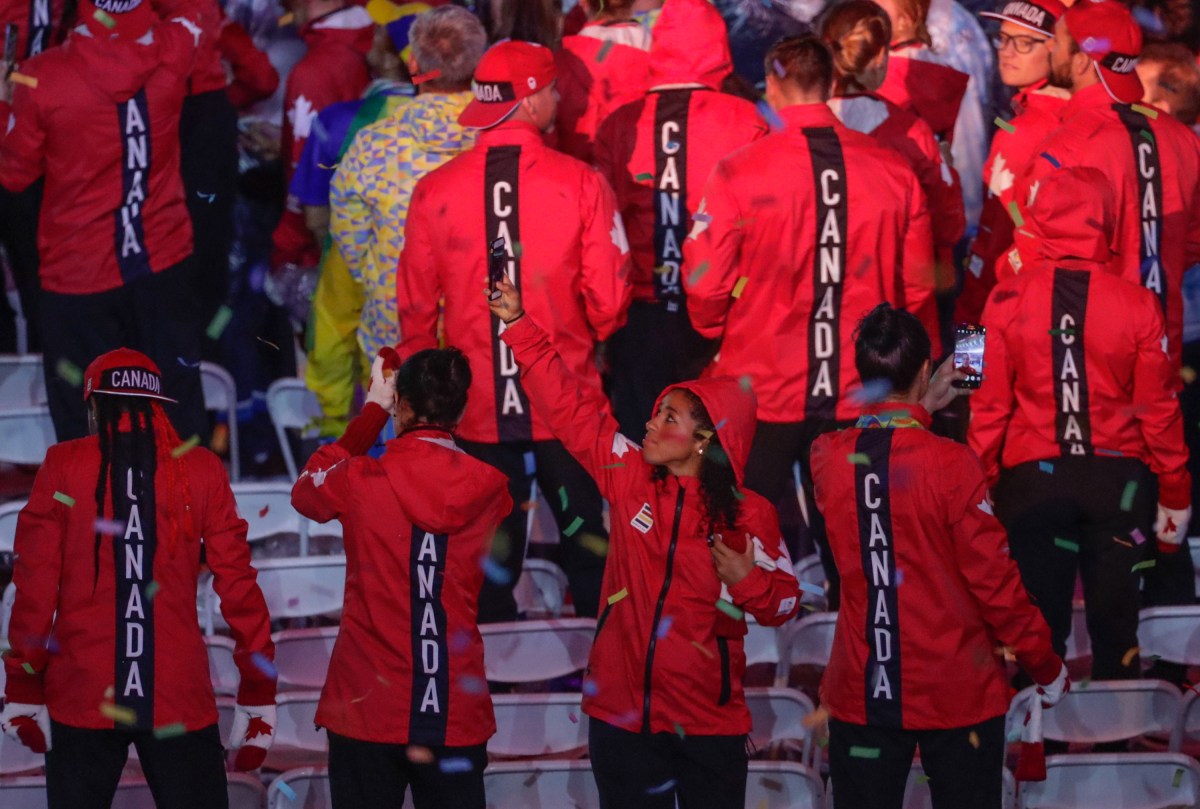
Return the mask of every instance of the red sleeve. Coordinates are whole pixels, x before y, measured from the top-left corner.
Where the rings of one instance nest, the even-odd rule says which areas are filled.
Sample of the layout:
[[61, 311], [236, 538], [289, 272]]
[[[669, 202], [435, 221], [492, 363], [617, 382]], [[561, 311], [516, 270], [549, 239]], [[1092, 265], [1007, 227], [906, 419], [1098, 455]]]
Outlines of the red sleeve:
[[55, 492], [67, 488], [62, 483], [62, 449], [52, 446], [37, 473], [29, 500], [19, 514], [15, 540], [13, 581], [17, 591], [11, 614], [9, 633], [10, 648], [4, 655], [6, 682], [5, 695], [7, 701], [30, 704], [44, 704], [43, 675], [48, 659], [47, 643], [58, 605], [62, 566], [62, 547], [70, 507], [54, 499]]
[[227, 92], [234, 107], [240, 109], [272, 95], [278, 87], [279, 75], [266, 55], [255, 46], [252, 39], [239, 23], [227, 20], [220, 30], [218, 45], [221, 56], [230, 66], [233, 76]]
[[1040, 684], [1049, 684], [1060, 673], [1062, 662], [1051, 647], [1050, 631], [1040, 611], [1031, 603], [1016, 564], [1009, 555], [1007, 533], [993, 514], [987, 495], [987, 488], [978, 462], [966, 448], [945, 444], [952, 447], [954, 456], [943, 463], [931, 465], [942, 474], [941, 489], [951, 494], [947, 499], [948, 512], [943, 516], [952, 533], [951, 542], [956, 564], [985, 621], [998, 641], [1011, 648], [1023, 668]]
[[[1200, 263], [1200, 181], [1193, 186], [1193, 197], [1188, 209], [1190, 223], [1187, 228], [1186, 257], [1187, 266], [1190, 267]], [[1193, 140], [1193, 146], [1196, 153], [1192, 163], [1200, 170], [1200, 136]]]
[[1181, 407], [1173, 388], [1175, 377], [1165, 344], [1166, 339], [1158, 303], [1149, 290], [1137, 289], [1137, 300], [1132, 302], [1131, 318], [1136, 333], [1137, 359], [1134, 365], [1133, 405], [1149, 454], [1149, 466], [1159, 480], [1159, 502], [1168, 508], [1185, 509], [1191, 504], [1191, 479], [1187, 468], [1188, 450], [1183, 437]]
[[302, 59], [293, 69], [287, 80], [284, 103], [285, 126], [283, 139], [281, 143], [281, 155], [286, 171], [286, 178], [289, 182], [293, 171], [318, 113], [327, 106], [342, 100], [337, 94], [334, 86], [319, 66], [310, 60]]
[[1015, 405], [1015, 373], [1006, 352], [1005, 333], [1012, 316], [1010, 300], [1018, 298], [1018, 293], [1007, 284], [994, 290], [983, 313], [983, 324], [986, 328], [983, 378], [980, 388], [971, 396], [968, 444], [979, 458], [989, 486], [994, 486], [1000, 474], [1000, 458], [1005, 436]]
[[582, 192], [583, 242], [581, 254], [581, 286], [588, 320], [597, 340], [605, 340], [624, 324], [632, 292], [632, 285], [629, 279], [630, 261], [628, 241], [612, 189], [597, 171], [588, 171], [584, 176]]
[[799, 610], [800, 594], [799, 587], [786, 546], [782, 538], [774, 508], [769, 506], [756, 510], [748, 529], [748, 538], [754, 543], [755, 566], [743, 580], [728, 589], [736, 606], [750, 613], [761, 626], [779, 626], [792, 619]]
[[716, 339], [723, 335], [727, 316], [732, 300], [732, 291], [738, 279], [740, 249], [744, 236], [741, 223], [745, 219], [728, 180], [725, 161], [721, 161], [716, 166], [706, 182], [700, 205], [693, 217], [694, 223], [684, 245], [684, 263], [681, 276], [686, 293], [689, 318], [696, 331], [704, 337]]
[[926, 193], [932, 219], [931, 224], [936, 246], [953, 248], [962, 237], [966, 226], [962, 189], [959, 175], [944, 158], [932, 131], [924, 121], [914, 117], [907, 135], [920, 152], [921, 158], [915, 166], [921, 186]]
[[913, 174], [908, 199], [908, 218], [903, 245], [903, 255], [899, 257], [896, 302], [909, 312], [917, 316], [924, 326], [931, 340], [934, 358], [941, 355], [940, 326], [935, 295], [936, 277], [934, 265], [933, 240], [930, 215], [925, 195]]
[[427, 177], [418, 182], [412, 198], [406, 223], [404, 244], [399, 261], [397, 276], [398, 318], [400, 341], [397, 347], [401, 357], [408, 357], [420, 350], [437, 347], [438, 302], [443, 295], [436, 260], [437, 250], [434, 244], [427, 190]]
[[265, 705], [274, 703], [276, 686], [275, 676], [260, 665], [261, 660], [274, 661], [274, 648], [270, 633], [270, 619], [265, 600], [258, 586], [247, 540], [247, 522], [240, 517], [223, 467], [214, 456], [208, 456], [209, 468], [205, 470], [204, 482], [208, 490], [202, 517], [201, 534], [204, 538], [207, 562], [212, 572], [214, 589], [219, 598], [222, 615], [230, 627], [235, 643], [234, 659], [241, 675], [237, 701], [244, 705]]
[[21, 84], [14, 84], [11, 106], [0, 104], [0, 131], [5, 132], [0, 140], [0, 185], [13, 192], [24, 191], [45, 172], [45, 131], [42, 124], [37, 93], [45, 93], [45, 89], [31, 88]]

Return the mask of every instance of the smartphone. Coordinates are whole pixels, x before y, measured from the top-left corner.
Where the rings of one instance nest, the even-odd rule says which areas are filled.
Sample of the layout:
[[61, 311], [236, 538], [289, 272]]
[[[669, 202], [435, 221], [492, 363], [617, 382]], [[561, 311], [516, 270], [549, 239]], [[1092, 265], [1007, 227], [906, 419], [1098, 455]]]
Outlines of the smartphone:
[[505, 247], [505, 240], [501, 238], [496, 238], [491, 245], [489, 260], [489, 297], [493, 300], [497, 300], [501, 295], [498, 286], [504, 275], [507, 258]]
[[17, 55], [18, 26], [14, 23], [10, 23], [5, 26], [5, 32], [3, 56], [3, 77], [7, 78], [12, 72], [16, 63]]
[[951, 384], [957, 388], [977, 389], [981, 387], [986, 333], [986, 327], [962, 324], [957, 327], [956, 335], [954, 365], [955, 369], [966, 368], [970, 369], [969, 375], [964, 379], [955, 379]]

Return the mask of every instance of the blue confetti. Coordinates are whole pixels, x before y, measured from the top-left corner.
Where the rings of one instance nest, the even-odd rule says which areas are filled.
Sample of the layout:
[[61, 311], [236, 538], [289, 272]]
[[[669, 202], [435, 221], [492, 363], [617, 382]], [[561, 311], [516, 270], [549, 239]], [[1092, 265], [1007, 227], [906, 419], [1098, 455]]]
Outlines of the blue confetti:
[[290, 801], [297, 801], [297, 795], [289, 785], [284, 780], [278, 780], [277, 782], [280, 792], [284, 794]]
[[1043, 152], [1040, 156], [1052, 164], [1056, 169], [1061, 167], [1060, 162], [1047, 152]]
[[593, 679], [584, 679], [582, 686], [582, 692], [584, 696], [591, 697], [596, 695], [599, 689], [596, 683]]
[[677, 783], [675, 779], [670, 779], [662, 784], [648, 789], [645, 794], [652, 795], [656, 795], [663, 794], [671, 790], [673, 790]]
[[658, 639], [664, 638], [669, 632], [673, 622], [673, 618], [670, 616], [664, 616], [661, 620], [656, 635]]
[[489, 555], [482, 558], [482, 565], [485, 576], [489, 582], [498, 586], [505, 586], [511, 582], [512, 574]]
[[526, 452], [523, 457], [525, 473], [528, 477], [534, 475], [536, 471], [536, 464], [534, 454], [533, 452]]
[[721, 430], [727, 422], [727, 418], [723, 418], [714, 426], [717, 431]]
[[783, 121], [765, 100], [757, 102], [757, 106], [760, 112], [772, 130], [777, 131], [787, 128]]
[[799, 590], [821, 597], [825, 596], [825, 590], [820, 586], [807, 582], [800, 581], [799, 584]]
[[473, 764], [469, 759], [461, 757], [443, 759], [439, 761], [439, 768], [442, 772], [447, 774], [466, 773], [473, 770]]
[[251, 657], [251, 661], [255, 667], [259, 669], [264, 675], [271, 679], [277, 679], [277, 670], [274, 664], [261, 653], [255, 652]]
[[889, 380], [883, 378], [866, 380], [860, 388], [852, 392], [850, 396], [852, 403], [858, 406], [862, 406], [882, 401], [892, 393], [892, 386]]
[[464, 675], [459, 678], [458, 684], [460, 689], [467, 694], [481, 694], [487, 692], [487, 686], [485, 681], [478, 677], [471, 675]]
[[1039, 471], [1049, 474], [1054, 474], [1054, 467], [1052, 463], [1044, 461], [1039, 461]]

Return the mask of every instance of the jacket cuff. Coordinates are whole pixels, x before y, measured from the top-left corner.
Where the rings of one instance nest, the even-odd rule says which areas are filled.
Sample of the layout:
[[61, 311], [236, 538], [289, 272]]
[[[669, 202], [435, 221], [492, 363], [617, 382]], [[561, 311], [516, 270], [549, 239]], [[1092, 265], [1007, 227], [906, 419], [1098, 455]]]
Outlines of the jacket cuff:
[[33, 705], [45, 705], [44, 685], [42, 678], [39, 674], [29, 674], [22, 668], [15, 669], [9, 663], [6, 667], [5, 701], [9, 703], [19, 703]]
[[344, 434], [336, 443], [348, 452], [352, 456], [364, 455], [372, 446], [389, 418], [387, 411], [374, 402], [368, 402], [364, 406], [360, 414], [349, 423]]
[[1044, 686], [1052, 683], [1058, 676], [1064, 664], [1061, 658], [1052, 652], [1040, 660], [1028, 662], [1025, 668], [1036, 684]]
[[770, 587], [769, 574], [756, 564], [751, 571], [740, 581], [729, 588], [730, 595], [734, 598], [736, 603], [747, 603], [764, 594]]
[[1159, 476], [1159, 490], [1158, 503], [1165, 507], [1182, 511], [1191, 505], [1191, 478], [1189, 472], [1185, 469], [1179, 473]]
[[257, 706], [274, 704], [276, 695], [276, 681], [260, 677], [249, 678], [242, 676], [237, 695], [237, 704], [245, 706]]
[[541, 329], [532, 320], [527, 310], [523, 316], [507, 327], [500, 338], [514, 349], [518, 345], [531, 343], [541, 333]]

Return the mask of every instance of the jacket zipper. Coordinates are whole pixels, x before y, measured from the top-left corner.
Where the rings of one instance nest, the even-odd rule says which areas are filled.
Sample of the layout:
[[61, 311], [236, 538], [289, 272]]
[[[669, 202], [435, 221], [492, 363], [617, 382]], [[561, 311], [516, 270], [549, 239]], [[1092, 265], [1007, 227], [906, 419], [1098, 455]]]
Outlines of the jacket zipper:
[[673, 526], [667, 557], [665, 576], [655, 610], [645, 665], [644, 683], [643, 732], [650, 732], [651, 690], [653, 661], [658, 637], [658, 631], [665, 602], [673, 576], [673, 566], [685, 496], [685, 488], [680, 483]]

